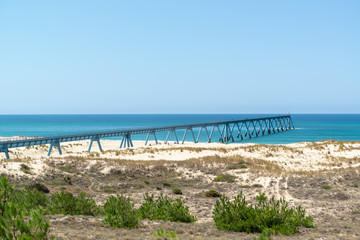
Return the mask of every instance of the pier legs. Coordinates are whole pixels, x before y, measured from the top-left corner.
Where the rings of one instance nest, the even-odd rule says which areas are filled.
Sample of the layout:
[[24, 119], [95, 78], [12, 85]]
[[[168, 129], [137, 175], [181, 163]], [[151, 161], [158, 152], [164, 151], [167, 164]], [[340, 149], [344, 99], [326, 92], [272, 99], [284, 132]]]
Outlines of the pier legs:
[[60, 142], [58, 141], [54, 141], [51, 143], [50, 144], [49, 150], [47, 156], [50, 156], [52, 148], [55, 147], [57, 147], [60, 155], [62, 154], [62, 151], [60, 146]]
[[176, 139], [175, 143], [179, 144], [179, 143], [176, 133], [175, 129], [171, 129], [171, 131], [170, 129], [167, 135], [166, 139], [164, 143], [167, 144], [169, 137], [171, 133], [172, 131], [175, 137], [175, 141]]
[[99, 150], [102, 152], [103, 151], [101, 146], [99, 137], [92, 137], [89, 145], [88, 152], [90, 152], [93, 142], [96, 141], [98, 144]]
[[184, 144], [187, 133], [187, 131], [190, 131], [193, 139], [194, 143], [196, 143], [196, 140], [194, 135], [193, 130], [192, 128], [187, 128], [185, 131], [182, 141], [182, 144]]
[[4, 152], [5, 154], [6, 159], [10, 159], [7, 145], [4, 146], [4, 145], [0, 147], [0, 152]]
[[208, 139], [208, 142], [212, 141], [211, 140], [209, 136], [209, 134], [206, 126], [204, 126], [200, 127], [200, 128], [196, 141], [197, 144], [199, 141], [202, 129], [204, 129]]
[[133, 147], [132, 138], [131, 140], [131, 135], [127, 134], [129, 135], [124, 135], [121, 142], [120, 147], [120, 148]]
[[147, 145], [150, 135], [153, 135], [154, 139], [156, 144], [158, 144], [157, 138], [155, 132], [149, 132], [146, 139], [145, 144], [146, 145]]
[[188, 129], [186, 129], [182, 140], [182, 143], [183, 145], [187, 134]]

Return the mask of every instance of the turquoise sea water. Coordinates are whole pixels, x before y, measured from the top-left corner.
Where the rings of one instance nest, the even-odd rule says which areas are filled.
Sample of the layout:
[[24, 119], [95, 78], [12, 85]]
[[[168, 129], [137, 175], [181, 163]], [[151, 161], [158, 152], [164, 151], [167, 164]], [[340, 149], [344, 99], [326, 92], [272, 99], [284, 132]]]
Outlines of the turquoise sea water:
[[[270, 116], [272, 115], [248, 114], [162, 114], [157, 114], [151, 115], [147, 114], [145, 115], [0, 115], [0, 136], [45, 136], [69, 134], [105, 130], [135, 128], [151, 127], [204, 122]], [[360, 141], [360, 114], [293, 114], [292, 117], [296, 129], [278, 134], [246, 140], [241, 142], [247, 142], [271, 144], [292, 143], [306, 141], [317, 141], [326, 139], [347, 140], [356, 140]], [[145, 140], [145, 136], [139, 135], [134, 135], [133, 140]], [[164, 140], [167, 133], [158, 133], [158, 140]], [[199, 141], [207, 142], [204, 131]], [[178, 130], [178, 137], [182, 140], [182, 132]], [[191, 137], [189, 133], [186, 140], [190, 141]], [[198, 134], [196, 129], [195, 134]]]

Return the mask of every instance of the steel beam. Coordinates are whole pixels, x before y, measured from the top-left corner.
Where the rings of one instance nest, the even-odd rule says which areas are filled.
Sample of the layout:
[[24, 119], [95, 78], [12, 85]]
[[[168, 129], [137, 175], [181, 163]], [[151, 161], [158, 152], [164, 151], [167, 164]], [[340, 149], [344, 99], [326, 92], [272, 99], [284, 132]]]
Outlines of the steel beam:
[[98, 144], [99, 150], [102, 152], [103, 151], [100, 143], [100, 138], [96, 136], [95, 136], [90, 139], [89, 149], [88, 147], [88, 152], [90, 152], [93, 142], [96, 141]]
[[[208, 142], [211, 142], [215, 129], [219, 132], [219, 142], [228, 142], [231, 138], [233, 141], [233, 131], [236, 125], [238, 132], [237, 137], [243, 139], [243, 125], [245, 125], [245, 138], [247, 135], [250, 139], [255, 132], [257, 137], [261, 131], [264, 136], [267, 129], [268, 134], [272, 133], [289, 130], [295, 128], [294, 124], [290, 115], [283, 115], [281, 116], [277, 116], [258, 118], [244, 119], [225, 121], [212, 122], [191, 124], [170, 126], [150, 128], [106, 131], [102, 132], [95, 132], [72, 135], [65, 135], [45, 137], [13, 138], [12, 139], [0, 140], [0, 152], [4, 152], [7, 158], [9, 158], [8, 149], [11, 148], [23, 147], [47, 144], [50, 144], [48, 155], [50, 155], [53, 146], [58, 147], [60, 155], [61, 153], [60, 143], [65, 142], [85, 140], [90, 140], [90, 143], [88, 151], [91, 150], [93, 141], [97, 141], [100, 149], [101, 149], [100, 138], [115, 137], [122, 137], [120, 147], [134, 146], [131, 139], [131, 134], [147, 134], [145, 145], [148, 143], [150, 135], [153, 135], [156, 144], [158, 144], [156, 136], [156, 132], [168, 131], [168, 135], [166, 139], [166, 144], [172, 131], [173, 132], [177, 143], [179, 142], [176, 134], [176, 130], [184, 129], [185, 131], [184, 137], [186, 137], [187, 131], [191, 132], [194, 142], [198, 142], [200, 138], [202, 129], [205, 129], [208, 138]], [[197, 138], [195, 138], [193, 130], [195, 128], [200, 128]], [[208, 132], [208, 127], [212, 127], [210, 135]], [[220, 126], [224, 130], [220, 131]]]
[[0, 152], [4, 152], [5, 154], [6, 159], [10, 159], [8, 148], [6, 144], [2, 145], [0, 145]]
[[59, 154], [60, 154], [61, 156], [62, 152], [60, 145], [60, 142], [55, 140], [51, 143], [50, 144], [50, 145], [47, 156], [50, 156], [52, 148], [55, 147], [59, 148], [58, 149]]

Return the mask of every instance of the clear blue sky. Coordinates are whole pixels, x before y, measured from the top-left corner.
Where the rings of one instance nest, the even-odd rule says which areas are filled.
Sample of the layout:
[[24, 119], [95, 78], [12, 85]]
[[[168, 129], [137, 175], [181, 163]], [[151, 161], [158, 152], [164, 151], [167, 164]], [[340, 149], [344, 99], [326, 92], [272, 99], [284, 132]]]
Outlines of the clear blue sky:
[[0, 0], [0, 113], [8, 114], [15, 113], [289, 113], [360, 113], [360, 1], [343, 0], [252, 1], [168, 0], [158, 1], [136, 0], [92, 1], [86, 0], [36, 1]]

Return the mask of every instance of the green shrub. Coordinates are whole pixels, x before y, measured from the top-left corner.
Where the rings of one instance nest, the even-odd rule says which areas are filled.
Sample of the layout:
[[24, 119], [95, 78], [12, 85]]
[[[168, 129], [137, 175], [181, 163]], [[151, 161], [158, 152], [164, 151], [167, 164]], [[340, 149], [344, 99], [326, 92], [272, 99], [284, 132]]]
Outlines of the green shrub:
[[232, 175], [226, 174], [220, 174], [216, 176], [214, 180], [216, 182], [229, 182], [227, 183], [235, 182], [236, 177]]
[[[15, 239], [48, 239], [48, 235], [50, 223], [44, 220], [42, 207], [38, 207], [24, 211], [25, 207], [19, 204], [18, 196], [14, 196], [15, 191], [11, 185], [10, 185], [6, 176], [0, 176], [0, 209], [1, 213], [0, 218], [0, 239], [6, 239], [10, 240]], [[24, 200], [24, 202], [30, 202], [25, 200]], [[26, 214], [29, 217], [25, 217]]]
[[269, 201], [264, 193], [260, 193], [255, 199], [259, 202], [254, 206], [249, 206], [241, 192], [234, 200], [232, 203], [227, 197], [223, 196], [216, 203], [213, 212], [213, 218], [218, 229], [231, 231], [246, 232], [250, 233], [267, 231], [268, 228], [276, 234], [282, 234], [289, 235], [298, 232], [298, 226], [311, 227], [315, 227], [313, 224], [313, 218], [309, 216], [305, 216], [305, 210], [300, 207], [294, 208], [289, 208], [287, 203], [283, 198], [276, 202], [273, 196]]
[[64, 172], [71, 173], [76, 173], [76, 170], [68, 166], [60, 166], [59, 169]]
[[9, 201], [15, 203], [18, 207], [18, 209], [22, 211], [26, 214], [28, 214], [30, 210], [35, 209], [39, 207], [45, 208], [47, 207], [49, 203], [49, 199], [44, 193], [37, 190], [31, 190], [27, 188], [28, 189], [22, 190], [14, 190], [12, 194], [9, 197]]
[[331, 186], [326, 184], [327, 185], [322, 185], [321, 188], [325, 190], [330, 190], [332, 187]]
[[148, 181], [144, 181], [145, 184], [148, 185], [151, 183]]
[[28, 239], [48, 239], [47, 235], [48, 235], [50, 223], [48, 221], [44, 221], [43, 211], [41, 208], [33, 209], [29, 211], [29, 217], [25, 217], [24, 212], [21, 212], [17, 205], [9, 202], [5, 205], [3, 216], [0, 216], [0, 239]]
[[116, 190], [112, 188], [106, 187], [108, 188], [104, 188], [103, 191], [103, 192], [111, 194], [112, 193], [116, 193]]
[[128, 228], [137, 227], [138, 225], [139, 218], [137, 213], [134, 209], [134, 203], [130, 202], [130, 198], [123, 196], [116, 195], [118, 196], [110, 196], [104, 205], [104, 222], [109, 225], [113, 227], [123, 228], [124, 227]]
[[173, 188], [172, 193], [178, 195], [182, 195], [183, 194], [181, 189], [174, 189]]
[[165, 182], [164, 184], [163, 182], [163, 187], [170, 187], [171, 185], [169, 183]]
[[39, 183], [36, 183], [31, 185], [28, 187], [32, 190], [37, 190], [41, 192], [48, 193], [50, 192], [48, 188], [43, 184]]
[[160, 228], [155, 231], [157, 232], [152, 235], [156, 238], [160, 237], [163, 238], [176, 238], [178, 237], [174, 231], [168, 231], [168, 232], [162, 228]]
[[188, 206], [184, 206], [184, 201], [180, 199], [173, 199], [162, 194], [156, 199], [153, 194], [151, 195], [145, 192], [144, 197], [145, 201], [138, 210], [141, 217], [145, 219], [156, 220], [161, 220], [175, 222], [193, 222], [197, 220], [196, 216], [190, 214]]
[[75, 198], [71, 193], [62, 191], [60, 193], [56, 193], [51, 196], [50, 205], [48, 208], [48, 213], [53, 214], [79, 215], [88, 215], [95, 216], [100, 214], [101, 210], [92, 197], [85, 193], [79, 193]]
[[206, 197], [220, 197], [221, 196], [219, 192], [215, 190], [208, 190], [210, 191], [206, 191], [205, 194]]
[[20, 170], [27, 174], [30, 174], [31, 172], [31, 170], [29, 166], [23, 163], [21, 164], [20, 165]]
[[243, 163], [237, 163], [235, 164], [230, 165], [227, 167], [229, 170], [240, 169], [244, 169], [248, 167]]

